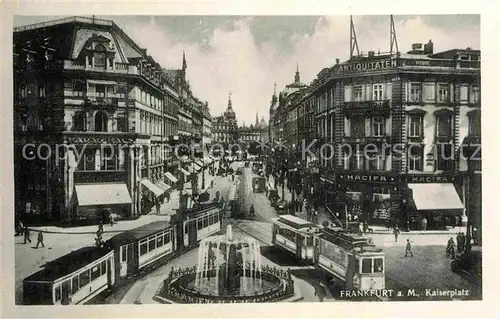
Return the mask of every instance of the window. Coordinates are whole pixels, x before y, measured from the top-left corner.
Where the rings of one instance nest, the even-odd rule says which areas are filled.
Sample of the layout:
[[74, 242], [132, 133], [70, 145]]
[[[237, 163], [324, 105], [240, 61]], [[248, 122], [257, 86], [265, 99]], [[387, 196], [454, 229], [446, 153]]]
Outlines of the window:
[[480, 100], [480, 91], [478, 86], [473, 86], [471, 87], [470, 102], [473, 103], [478, 103]]
[[430, 102], [435, 103], [435, 83], [425, 83], [423, 87], [423, 100], [426, 102]]
[[364, 156], [362, 152], [360, 151], [356, 153], [351, 157], [352, 164], [350, 165], [352, 169], [357, 170], [363, 170], [364, 166]]
[[363, 88], [360, 84], [359, 86], [354, 86], [353, 91], [354, 94], [353, 95], [354, 101], [362, 101], [363, 99]]
[[27, 89], [26, 84], [21, 84], [20, 89], [21, 98], [26, 98], [27, 94]]
[[74, 294], [79, 290], [79, 278], [78, 276], [74, 276], [72, 279], [72, 288], [71, 293]]
[[421, 100], [421, 83], [411, 83], [410, 86], [410, 102], [414, 102], [419, 103]]
[[103, 276], [106, 272], [107, 271], [106, 260], [105, 260], [101, 262], [101, 273]]
[[73, 131], [86, 131], [86, 116], [84, 112], [80, 112], [76, 114], [75, 114], [73, 118]]
[[372, 271], [372, 259], [370, 258], [363, 258], [362, 261], [362, 268], [361, 273], [371, 273]]
[[376, 137], [382, 137], [385, 133], [385, 119], [381, 117], [374, 117], [372, 120], [372, 135]]
[[156, 248], [157, 246], [158, 248], [163, 246], [163, 236], [161, 235], [160, 234], [157, 238]]
[[198, 230], [203, 229], [203, 222], [202, 218], [199, 218], [197, 221], [197, 228]]
[[475, 113], [477, 114], [469, 115], [469, 135], [474, 136], [480, 136], [481, 134], [481, 126], [480, 115], [479, 113]]
[[105, 97], [106, 95], [106, 87], [103, 85], [98, 85], [100, 84], [96, 85], [96, 96], [99, 97]]
[[449, 85], [447, 84], [439, 84], [438, 87], [438, 103], [444, 103], [449, 102]]
[[436, 150], [438, 154], [437, 155], [437, 170], [447, 171], [452, 170], [452, 159], [453, 161], [452, 152], [452, 145], [450, 144], [437, 144], [437, 146]]
[[351, 136], [357, 138], [361, 138], [365, 137], [365, 119], [359, 116], [355, 116], [351, 118]]
[[451, 137], [451, 127], [452, 129], [451, 122], [451, 116], [442, 116], [437, 118], [437, 136], [440, 137]]
[[99, 67], [104, 68], [106, 67], [106, 50], [104, 46], [102, 45], [97, 45], [96, 47], [96, 51], [94, 54], [94, 63], [95, 67]]
[[61, 285], [60, 287], [59, 285], [54, 288], [55, 292], [55, 300], [56, 302], [61, 300]]
[[170, 241], [170, 234], [169, 232], [165, 234], [164, 235], [164, 240], [163, 238], [164, 244], [168, 244]]
[[145, 255], [148, 251], [147, 242], [147, 240], [143, 240], [145, 241], [141, 241], [140, 246], [140, 256], [141, 256]]
[[466, 85], [461, 85], [460, 88], [460, 101], [465, 101], [466, 103], [469, 99], [468, 94], [468, 86]]
[[383, 271], [383, 258], [375, 258], [374, 261], [374, 272], [377, 273], [382, 273]]
[[79, 81], [77, 81], [73, 83], [73, 96], [84, 96], [84, 83]]
[[102, 111], [100, 111], [95, 114], [95, 131], [98, 132], [107, 132], [108, 130], [108, 117], [106, 113]]
[[40, 98], [44, 98], [46, 97], [45, 86], [44, 84], [40, 84], [39, 87], [39, 96]]
[[100, 265], [100, 264], [97, 265], [91, 268], [91, 281], [93, 281], [100, 277], [101, 276]]
[[209, 225], [208, 220], [208, 216], [205, 216], [203, 219], [203, 224], [204, 228], [208, 227]]
[[80, 288], [81, 287], [83, 287], [87, 285], [90, 281], [90, 271], [87, 269], [79, 275]]
[[[112, 149], [109, 147], [103, 147], [105, 152], [101, 155], [100, 170], [117, 170], [118, 165], [118, 150], [116, 149]], [[104, 146], [108, 146], [110, 145], [106, 145]]]
[[422, 125], [423, 125], [422, 117], [420, 116], [410, 116], [409, 119], [409, 132], [408, 136], [411, 137], [422, 137], [423, 129]]
[[409, 170], [416, 171], [422, 171], [423, 169], [423, 149], [422, 145], [413, 144], [409, 144], [409, 151], [408, 166]]
[[124, 115], [121, 115], [117, 116], [117, 131], [122, 132], [126, 132], [127, 130], [127, 119]]
[[369, 162], [369, 170], [372, 171], [384, 171], [385, 169], [385, 165], [386, 161], [384, 157], [382, 155], [378, 154], [379, 155], [371, 155], [368, 160]]
[[373, 87], [373, 100], [380, 101], [378, 100], [383, 100], [384, 96], [383, 95], [383, 84], [374, 84]]
[[148, 239], [148, 251], [150, 252], [156, 249], [155, 243], [156, 244], [155, 240], [155, 236], [153, 236]]
[[127, 261], [127, 246], [125, 245], [123, 246], [121, 246], [121, 261], [123, 262]]

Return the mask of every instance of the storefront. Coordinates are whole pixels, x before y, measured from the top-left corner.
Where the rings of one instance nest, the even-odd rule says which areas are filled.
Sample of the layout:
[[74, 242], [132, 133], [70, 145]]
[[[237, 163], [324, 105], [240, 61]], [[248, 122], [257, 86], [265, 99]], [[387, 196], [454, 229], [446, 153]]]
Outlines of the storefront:
[[119, 218], [125, 218], [129, 217], [132, 201], [129, 191], [125, 183], [101, 183], [97, 184], [79, 184], [75, 185], [76, 203], [76, 220], [102, 221], [106, 221], [111, 214], [115, 215]]
[[399, 177], [391, 173], [382, 173], [378, 174], [368, 173], [338, 173], [336, 178], [340, 200], [347, 206], [347, 213], [351, 220], [365, 220], [370, 224], [378, 224], [385, 225], [399, 214], [399, 206], [400, 200], [398, 194]]
[[461, 184], [457, 177], [450, 175], [435, 175], [431, 176], [413, 175], [405, 176], [409, 192], [408, 200], [410, 205], [408, 205], [411, 228], [424, 230], [429, 229], [443, 229], [447, 226], [456, 226], [461, 222], [465, 222], [464, 211], [464, 206], [458, 191]]

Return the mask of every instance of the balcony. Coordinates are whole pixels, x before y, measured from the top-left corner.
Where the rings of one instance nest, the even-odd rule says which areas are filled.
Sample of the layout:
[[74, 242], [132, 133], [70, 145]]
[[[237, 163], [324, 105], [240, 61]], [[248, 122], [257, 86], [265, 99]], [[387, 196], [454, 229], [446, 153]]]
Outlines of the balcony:
[[390, 100], [379, 100], [375, 101], [366, 101], [344, 102], [344, 111], [348, 113], [356, 113], [361, 114], [374, 113], [378, 115], [384, 114], [388, 115], [390, 111]]
[[118, 98], [112, 97], [92, 97], [87, 96], [85, 100], [85, 106], [92, 107], [118, 107]]
[[360, 137], [352, 136], [345, 136], [342, 138], [342, 142], [345, 143], [368, 144], [381, 144], [379, 145], [386, 144], [391, 144], [391, 136], [387, 135], [383, 135], [385, 136], [364, 136]]
[[97, 67], [89, 66], [84, 63], [71, 60], [64, 60], [60, 61], [57, 61], [56, 66], [62, 67], [65, 70], [79, 70], [88, 71], [103, 72], [117, 74], [124, 74], [139, 75], [138, 69], [135, 65], [131, 65], [123, 63], [115, 63], [114, 67], [109, 68]]

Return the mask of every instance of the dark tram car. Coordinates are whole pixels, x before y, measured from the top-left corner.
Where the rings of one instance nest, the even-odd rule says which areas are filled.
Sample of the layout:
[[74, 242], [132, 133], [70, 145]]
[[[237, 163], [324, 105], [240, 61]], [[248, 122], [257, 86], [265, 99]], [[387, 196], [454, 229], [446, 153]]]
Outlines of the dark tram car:
[[105, 248], [91, 247], [84, 247], [45, 264], [44, 269], [37, 272], [24, 279], [23, 284], [23, 305], [55, 305], [82, 304], [88, 301], [106, 289], [111, 288], [114, 284], [114, 263], [113, 252]]
[[149, 268], [153, 268], [162, 258], [170, 256], [176, 251], [175, 238], [175, 227], [172, 227], [168, 221], [157, 221], [116, 235], [106, 242], [109, 249], [114, 251], [114, 256], [116, 281], [119, 285], [123, 279], [130, 276], [139, 274], [140, 271], [145, 271]]

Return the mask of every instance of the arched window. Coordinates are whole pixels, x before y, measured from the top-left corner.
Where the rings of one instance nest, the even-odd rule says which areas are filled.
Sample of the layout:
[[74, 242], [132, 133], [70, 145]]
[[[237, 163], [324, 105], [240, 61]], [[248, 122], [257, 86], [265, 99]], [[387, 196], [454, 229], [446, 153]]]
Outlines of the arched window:
[[94, 57], [94, 61], [95, 67], [99, 67], [104, 68], [106, 67], [106, 50], [104, 46], [102, 45], [97, 45], [95, 51]]
[[95, 131], [98, 132], [107, 132], [108, 130], [108, 117], [106, 113], [102, 111], [100, 111], [95, 114]]
[[81, 112], [77, 113], [76, 113], [73, 118], [73, 131], [86, 131], [86, 117], [85, 113]]

